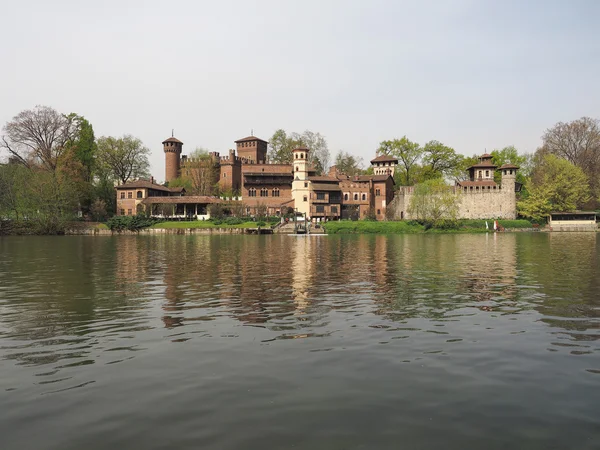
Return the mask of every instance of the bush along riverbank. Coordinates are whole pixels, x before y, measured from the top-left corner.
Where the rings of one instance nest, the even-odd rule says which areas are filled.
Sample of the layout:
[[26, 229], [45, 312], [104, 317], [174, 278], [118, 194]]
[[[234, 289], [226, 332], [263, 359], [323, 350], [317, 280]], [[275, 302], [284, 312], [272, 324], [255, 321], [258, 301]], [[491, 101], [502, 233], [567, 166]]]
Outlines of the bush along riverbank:
[[[466, 219], [462, 220], [444, 220], [433, 222], [403, 221], [390, 221], [378, 222], [365, 220], [361, 221], [350, 221], [346, 220], [326, 222], [323, 226], [327, 234], [389, 234], [412, 233], [446, 233], [459, 232], [477, 233], [489, 231], [493, 231], [494, 220], [487, 220], [488, 228], [486, 228], [486, 220], [475, 220]], [[498, 220], [499, 225], [506, 230], [521, 230], [534, 229], [533, 224], [527, 220]]]

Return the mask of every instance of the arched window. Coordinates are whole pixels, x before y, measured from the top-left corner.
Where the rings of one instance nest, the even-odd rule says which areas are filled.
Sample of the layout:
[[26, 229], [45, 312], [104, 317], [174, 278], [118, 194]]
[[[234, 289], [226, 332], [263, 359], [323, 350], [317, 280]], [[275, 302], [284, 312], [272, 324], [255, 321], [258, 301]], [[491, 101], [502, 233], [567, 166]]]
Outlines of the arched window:
[[366, 195], [364, 192], [362, 195], [362, 199], [363, 201], [366, 200]]
[[300, 159], [304, 159], [304, 154], [302, 153], [301, 152]]
[[272, 191], [272, 196], [274, 197], [278, 197], [280, 196], [280, 192], [278, 188], [274, 188]]
[[348, 199], [348, 195], [346, 192], [344, 195], [344, 200], [347, 201]]
[[354, 195], [354, 200], [358, 200], [358, 195], [356, 192]]
[[295, 170], [297, 173], [298, 169], [299, 171], [298, 166], [296, 166]]
[[256, 197], [256, 190], [255, 188], [251, 188], [250, 190], [249, 188], [249, 196], [252, 197]]
[[260, 196], [263, 197], [268, 197], [268, 189], [266, 188], [262, 188], [260, 192]]
[[143, 194], [142, 191], [137, 191], [137, 196], [138, 200], [139, 198], [143, 198]]

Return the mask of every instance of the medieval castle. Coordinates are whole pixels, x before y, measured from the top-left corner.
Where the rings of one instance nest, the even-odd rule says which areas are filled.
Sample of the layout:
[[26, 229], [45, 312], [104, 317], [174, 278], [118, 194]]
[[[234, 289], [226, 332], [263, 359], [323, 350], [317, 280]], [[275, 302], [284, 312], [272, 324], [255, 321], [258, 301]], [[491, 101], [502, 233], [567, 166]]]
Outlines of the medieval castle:
[[[348, 176], [339, 172], [335, 166], [331, 167], [327, 175], [318, 175], [309, 162], [310, 149], [301, 147], [293, 150], [292, 164], [269, 163], [267, 156], [267, 142], [253, 135], [235, 141], [236, 150], [229, 150], [227, 157], [215, 152], [210, 153], [214, 170], [212, 175], [221, 192], [236, 193], [234, 200], [240, 202], [246, 214], [254, 214], [261, 210], [270, 215], [279, 215], [291, 211], [301, 213], [314, 220], [360, 219], [372, 216], [378, 220], [391, 219], [412, 219], [408, 208], [415, 188], [403, 186], [396, 192], [393, 176], [399, 159], [382, 155], [371, 160], [374, 175]], [[516, 191], [521, 187], [516, 181], [517, 166], [505, 165], [499, 168], [492, 164], [492, 156], [484, 153], [479, 163], [468, 168], [469, 180], [457, 182], [452, 191], [458, 198], [460, 218], [516, 218]], [[134, 215], [141, 208], [150, 208], [151, 214], [190, 219], [209, 218], [207, 205], [223, 201], [218, 197], [187, 195], [184, 189], [164, 187], [153, 180], [132, 181], [117, 187], [117, 215]], [[165, 158], [165, 180], [167, 184], [187, 171], [195, 170], [191, 160], [182, 154], [184, 144], [174, 136], [162, 141]], [[500, 185], [493, 180], [495, 171], [500, 169], [502, 180]]]

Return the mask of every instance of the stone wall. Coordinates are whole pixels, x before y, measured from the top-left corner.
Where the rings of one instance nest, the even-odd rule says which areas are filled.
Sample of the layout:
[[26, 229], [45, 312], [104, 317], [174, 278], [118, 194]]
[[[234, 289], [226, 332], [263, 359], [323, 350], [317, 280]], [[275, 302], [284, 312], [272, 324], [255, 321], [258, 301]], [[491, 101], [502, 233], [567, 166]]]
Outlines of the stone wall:
[[[514, 190], [509, 189], [471, 191], [465, 192], [456, 188], [455, 194], [458, 198], [459, 206], [459, 219], [490, 219], [494, 218], [509, 219], [516, 219], [517, 215], [516, 206], [516, 198]], [[404, 219], [412, 219], [411, 215], [407, 211], [414, 191], [413, 187], [401, 187], [391, 204], [395, 212], [395, 219], [399, 220]]]

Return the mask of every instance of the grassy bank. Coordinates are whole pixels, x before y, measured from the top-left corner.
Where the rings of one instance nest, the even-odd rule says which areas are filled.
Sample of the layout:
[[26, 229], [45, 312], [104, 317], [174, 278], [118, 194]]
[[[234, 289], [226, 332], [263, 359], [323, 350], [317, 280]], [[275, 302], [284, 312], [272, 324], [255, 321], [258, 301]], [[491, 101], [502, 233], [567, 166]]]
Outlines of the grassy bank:
[[[351, 221], [344, 220], [327, 222], [323, 226], [328, 234], [389, 234], [412, 233], [420, 233], [424, 232], [428, 233], [479, 232], [486, 232], [486, 220], [458, 220], [450, 226], [446, 223], [443, 227], [438, 228], [434, 227], [426, 227], [413, 221], [388, 221], [384, 222], [362, 221]], [[533, 225], [528, 220], [498, 220], [499, 224], [506, 229], [525, 229], [532, 228]], [[493, 229], [493, 220], [488, 220], [489, 231]]]

